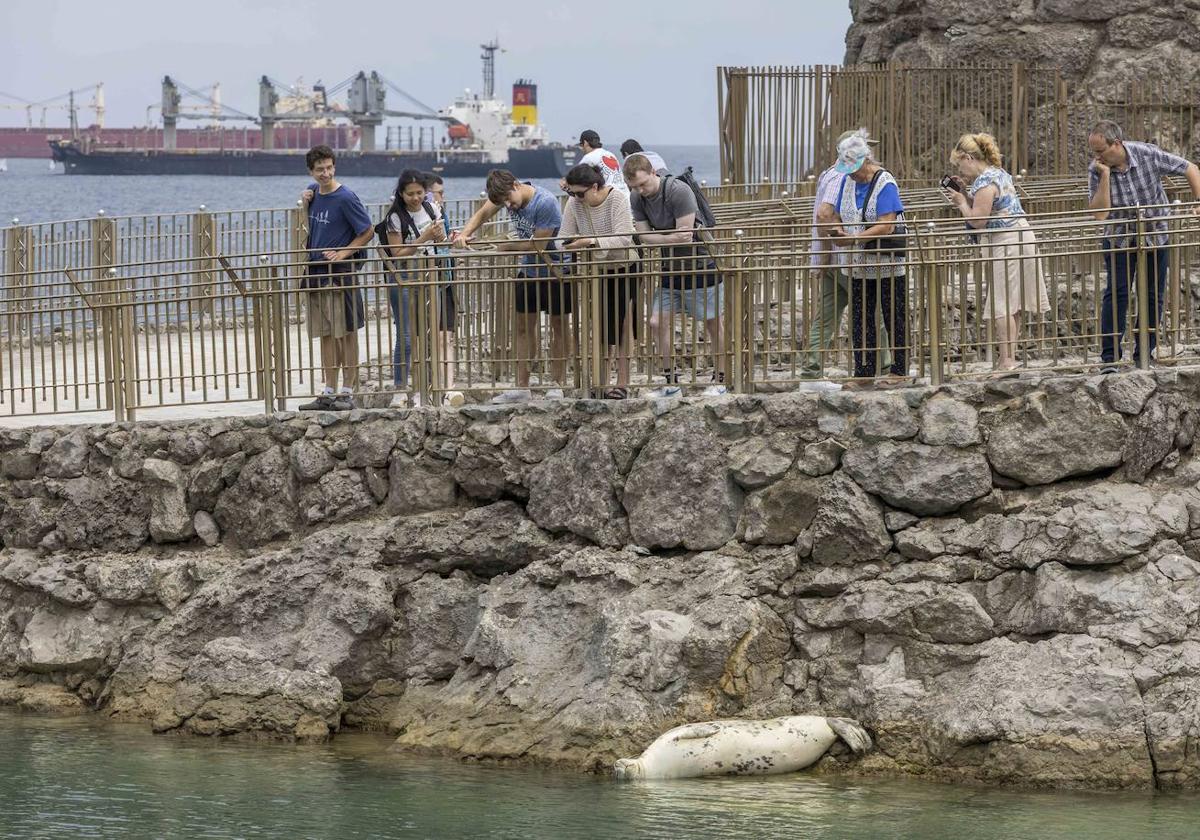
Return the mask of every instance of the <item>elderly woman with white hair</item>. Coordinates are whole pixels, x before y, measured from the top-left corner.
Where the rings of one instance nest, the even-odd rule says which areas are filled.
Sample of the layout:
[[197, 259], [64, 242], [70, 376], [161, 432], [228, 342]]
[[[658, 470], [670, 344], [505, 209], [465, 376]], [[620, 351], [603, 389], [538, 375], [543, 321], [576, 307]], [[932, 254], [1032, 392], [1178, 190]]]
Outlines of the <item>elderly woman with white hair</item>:
[[850, 252], [851, 308], [855, 383], [847, 383], [847, 387], [868, 384], [877, 374], [877, 304], [893, 342], [890, 372], [878, 382], [883, 386], [899, 384], [908, 379], [907, 316], [907, 289], [904, 259], [903, 206], [895, 178], [875, 160], [868, 144], [869, 136], [864, 128], [839, 141], [836, 168], [843, 176], [834, 207], [840, 226], [834, 230], [834, 240]]

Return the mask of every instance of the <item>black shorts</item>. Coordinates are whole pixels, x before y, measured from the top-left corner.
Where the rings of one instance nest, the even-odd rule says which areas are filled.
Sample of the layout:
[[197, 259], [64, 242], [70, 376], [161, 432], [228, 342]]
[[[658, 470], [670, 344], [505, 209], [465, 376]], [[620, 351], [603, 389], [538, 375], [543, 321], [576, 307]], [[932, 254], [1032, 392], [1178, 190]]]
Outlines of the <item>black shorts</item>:
[[633, 318], [632, 326], [634, 338], [640, 334], [636, 300], [638, 284], [637, 276], [627, 276], [640, 272], [636, 264], [628, 268], [611, 268], [603, 271], [606, 281], [604, 286], [605, 306], [605, 321], [604, 328], [607, 346], [619, 346], [627, 318]]
[[440, 288], [440, 299], [438, 303], [438, 330], [444, 332], [455, 332], [456, 316], [456, 304], [452, 284], [446, 284]]
[[570, 282], [555, 279], [543, 280], [523, 280], [526, 272], [521, 272], [516, 276], [524, 281], [515, 284], [515, 309], [519, 313], [545, 312], [554, 316], [570, 314], [572, 310], [572, 291]]

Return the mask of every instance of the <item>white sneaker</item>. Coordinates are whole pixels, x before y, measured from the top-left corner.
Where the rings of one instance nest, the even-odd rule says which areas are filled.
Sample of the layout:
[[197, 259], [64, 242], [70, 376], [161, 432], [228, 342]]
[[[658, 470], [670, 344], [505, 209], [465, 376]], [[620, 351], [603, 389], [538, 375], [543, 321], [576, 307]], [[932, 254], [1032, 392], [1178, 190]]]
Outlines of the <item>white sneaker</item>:
[[564, 399], [564, 391], [560, 388], [550, 388], [545, 393], [544, 398], [550, 400], [559, 400]]
[[398, 391], [393, 394], [388, 406], [390, 408], [402, 408], [407, 407], [408, 401], [408, 396], [406, 392]]
[[725, 395], [727, 392], [726, 386], [721, 384], [712, 384], [714, 385], [707, 386], [702, 393], [703, 396], [708, 397], [713, 397]]
[[656, 399], [678, 396], [681, 392], [680, 386], [673, 384], [667, 384], [654, 389], [646, 393], [647, 398]]
[[825, 391], [838, 391], [842, 389], [841, 384], [827, 380], [804, 380], [797, 385], [797, 391], [814, 391], [818, 392]]
[[491, 403], [496, 404], [506, 404], [526, 402], [532, 399], [531, 391], [528, 389], [513, 389], [502, 392], [491, 399]]
[[464, 404], [465, 400], [465, 396], [460, 391], [448, 391], [443, 396], [442, 401], [442, 405], [446, 407], [458, 407]]

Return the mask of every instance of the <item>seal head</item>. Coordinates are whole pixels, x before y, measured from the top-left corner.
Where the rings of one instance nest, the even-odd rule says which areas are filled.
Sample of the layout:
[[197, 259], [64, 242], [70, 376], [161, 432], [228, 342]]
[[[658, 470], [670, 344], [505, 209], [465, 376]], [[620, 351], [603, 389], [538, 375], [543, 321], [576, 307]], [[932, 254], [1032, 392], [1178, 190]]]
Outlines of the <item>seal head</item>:
[[614, 773], [617, 780], [628, 781], [637, 780], [643, 778], [643, 767], [640, 759], [623, 758], [616, 761], [614, 765]]

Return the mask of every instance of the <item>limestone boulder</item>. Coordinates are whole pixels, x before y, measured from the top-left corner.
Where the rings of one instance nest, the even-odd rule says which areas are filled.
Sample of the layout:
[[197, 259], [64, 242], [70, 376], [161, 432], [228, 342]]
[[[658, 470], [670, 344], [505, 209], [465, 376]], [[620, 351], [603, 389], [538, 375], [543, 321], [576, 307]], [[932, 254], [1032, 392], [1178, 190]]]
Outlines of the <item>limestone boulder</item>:
[[503, 501], [462, 512], [433, 513], [396, 519], [382, 548], [382, 562], [447, 575], [457, 569], [486, 578], [520, 569], [553, 553], [555, 546], [553, 538], [527, 517], [519, 505], [509, 501]]
[[152, 458], [143, 461], [142, 471], [150, 489], [150, 505], [149, 532], [151, 539], [158, 543], [178, 542], [189, 539], [195, 533], [187, 501], [187, 481], [180, 467], [175, 462]]
[[78, 428], [59, 438], [41, 454], [41, 473], [48, 477], [65, 479], [76, 478], [83, 474], [87, 466], [89, 445], [86, 428]]
[[629, 530], [625, 511], [616, 495], [619, 474], [605, 435], [596, 429], [584, 426], [573, 436], [569, 444], [534, 467], [530, 474], [527, 510], [530, 518], [544, 529], [555, 533], [570, 532], [599, 545], [617, 547], [629, 542]]
[[423, 452], [415, 458], [396, 452], [389, 463], [389, 489], [387, 497], [387, 511], [393, 514], [406, 514], [452, 507], [456, 503], [457, 489], [450, 462]]
[[824, 565], [857, 564], [882, 559], [892, 547], [893, 541], [885, 525], [882, 507], [843, 471], [835, 474], [824, 487], [812, 524], [812, 559]]
[[725, 447], [698, 412], [674, 414], [660, 423], [633, 465], [626, 482], [623, 502], [628, 515], [631, 537], [636, 544], [651, 548], [672, 548], [681, 546], [690, 550], [716, 549], [734, 537], [742, 496], [730, 476]]
[[361, 470], [337, 469], [322, 476], [315, 484], [309, 485], [300, 493], [297, 502], [301, 519], [308, 525], [326, 521], [335, 522], [353, 518], [373, 510], [375, 506], [374, 498], [367, 487]]
[[865, 490], [879, 496], [894, 507], [921, 515], [937, 515], [951, 512], [965, 504], [990, 492], [992, 484], [990, 467], [982, 452], [947, 446], [931, 446], [921, 443], [885, 441], [852, 449], [843, 456], [843, 469]]
[[252, 733], [309, 741], [323, 741], [339, 728], [342, 691], [340, 682], [330, 675], [280, 667], [238, 637], [221, 637], [209, 641], [185, 668], [181, 685], [174, 695], [169, 708], [164, 708], [154, 722], [157, 731], [180, 729], [198, 735], [226, 735]]
[[1091, 473], [1115, 467], [1121, 463], [1128, 435], [1126, 424], [1120, 414], [1105, 410], [1083, 390], [1078, 389], [1050, 398], [1043, 391], [1025, 398], [1018, 407], [992, 412], [988, 418], [987, 458], [997, 472], [1030, 485], [1049, 484], [1071, 476]]
[[291, 534], [297, 522], [296, 490], [288, 459], [281, 448], [274, 446], [249, 458], [232, 485], [221, 494], [213, 512], [214, 517], [224, 534], [242, 545], [255, 546]]
[[811, 477], [796, 469], [764, 489], [749, 493], [746, 497], [739, 530], [746, 542], [760, 544], [780, 545], [794, 542], [801, 532], [812, 524], [826, 480]]

